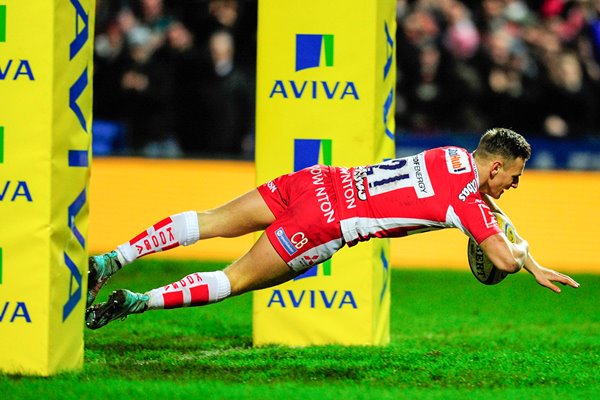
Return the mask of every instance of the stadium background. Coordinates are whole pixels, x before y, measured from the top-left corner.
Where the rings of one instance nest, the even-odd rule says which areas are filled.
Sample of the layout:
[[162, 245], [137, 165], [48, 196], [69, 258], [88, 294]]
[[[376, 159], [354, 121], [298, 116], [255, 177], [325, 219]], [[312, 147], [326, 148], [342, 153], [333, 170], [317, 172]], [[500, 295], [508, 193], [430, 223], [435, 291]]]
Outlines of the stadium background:
[[[545, 1], [401, 1], [397, 1], [397, 42], [396, 141], [398, 156], [441, 145], [456, 144], [473, 149], [482, 130], [495, 125], [509, 126], [527, 135], [535, 151], [519, 191], [505, 195], [501, 204], [533, 246], [540, 261], [572, 271], [598, 271], [598, 262], [592, 254], [598, 231], [598, 202], [600, 158], [600, 114], [596, 112], [600, 97], [600, 6], [595, 2]], [[186, 209], [211, 208], [255, 186], [252, 162], [254, 146], [253, 119], [257, 13], [257, 1], [100, 0], [97, 4], [94, 97], [94, 158], [91, 184], [90, 253], [109, 250], [160, 216]], [[392, 264], [397, 267], [422, 266], [464, 268], [466, 239], [458, 232], [437, 232], [392, 242]], [[252, 242], [251, 236], [232, 240], [217, 240], [209, 246], [200, 245], [159, 255], [163, 257], [230, 260], [240, 255]], [[549, 235], [549, 225], [557, 231]]]
[[[530, 278], [520, 274], [507, 285], [488, 289], [465, 277], [468, 272], [394, 270], [395, 290], [393, 341], [387, 348], [254, 349], [250, 335], [249, 298], [243, 296], [213, 307], [155, 313], [97, 332], [86, 331], [86, 364], [81, 374], [64, 374], [54, 379], [11, 378], [0, 374], [0, 387], [6, 398], [75, 398], [127, 390], [129, 394], [163, 391], [172, 397], [189, 397], [188, 389], [204, 394], [233, 388], [238, 393], [220, 398], [248, 398], [250, 382], [257, 382], [263, 398], [287, 378], [303, 383], [291, 387], [297, 398], [324, 387], [331, 399], [348, 382], [343, 398], [361, 398], [366, 383], [372, 393], [390, 391], [410, 389], [417, 396], [421, 388], [437, 390], [438, 398], [449, 398], [448, 391], [479, 389], [480, 396], [524, 398], [523, 392], [578, 398], [597, 393], [597, 309], [594, 296], [598, 276], [577, 274], [583, 289], [561, 296], [530, 289]], [[187, 208], [208, 208], [253, 186], [254, 165], [244, 160], [252, 155], [252, 121], [247, 121], [240, 141], [222, 134], [220, 144], [235, 143], [235, 149], [215, 149], [214, 134], [197, 141], [204, 149], [184, 145], [182, 121], [189, 120], [194, 132], [210, 132], [202, 123], [212, 119], [188, 106], [209, 107], [202, 99], [145, 90], [155, 81], [154, 69], [141, 62], [134, 74], [117, 74], [96, 84], [96, 109], [92, 203], [90, 252], [106, 250], [162, 215]], [[542, 171], [528, 171], [528, 185], [502, 204], [518, 222], [522, 232], [540, 248], [540, 261], [559, 264], [569, 271], [598, 271], [591, 256], [597, 227], [598, 173], [577, 170], [599, 169], [595, 120], [554, 115], [540, 130], [519, 127], [522, 115], [515, 111], [512, 126], [526, 133], [539, 151], [530, 165]], [[586, 97], [594, 99], [594, 47], [596, 12], [592, 3], [489, 1], [481, 3], [513, 37], [520, 34], [513, 18], [528, 7], [543, 16], [542, 23], [560, 43], [549, 41], [554, 50], [575, 49], [586, 70]], [[439, 144], [456, 143], [471, 148], [480, 132], [472, 126], [453, 124], [434, 106], [434, 121], [415, 108], [415, 97], [410, 98], [404, 66], [399, 65], [398, 100], [398, 155]], [[428, 28], [409, 38], [427, 38], [417, 46], [419, 57], [401, 56], [424, 63], [418, 69], [427, 79], [416, 88], [417, 100], [434, 100], [447, 81], [431, 84], [432, 70], [443, 71], [433, 48], [447, 46], [441, 38], [448, 28], [439, 12], [444, 7], [466, 4], [477, 14], [478, 2], [428, 1], [398, 2], [398, 19], [403, 28], [416, 15], [416, 28]], [[245, 15], [247, 29], [236, 33], [238, 52], [252, 59], [253, 1], [172, 1], [164, 3], [192, 28], [228, 25]], [[465, 267], [461, 258], [466, 240], [456, 232], [440, 232], [395, 242], [395, 267]], [[104, 289], [107, 293], [118, 284], [136, 289], [161, 284], [167, 275], [223, 266], [204, 261], [168, 263], [146, 258], [137, 268], [127, 269]], [[138, 47], [138, 60], [157, 61], [166, 48], [143, 48], [147, 43], [161, 44], [161, 34], [177, 26], [170, 23], [128, 34], [126, 29], [114, 36], [101, 38], [107, 24], [97, 31], [96, 49], [107, 50], [105, 39], [122, 51]], [[125, 25], [110, 23], [124, 6], [138, 8], [142, 1], [98, 1], [98, 17], [117, 30], [146, 25], [136, 14], [116, 18]], [[173, 252], [175, 258], [229, 259], [250, 244], [252, 238], [242, 238], [229, 248], [217, 242], [210, 252], [195, 245], [200, 254]], [[516, 111], [520, 91], [513, 72], [502, 76], [502, 68], [494, 70], [493, 90], [510, 80], [510, 94], [498, 110]], [[193, 71], [199, 81], [187, 86], [194, 95], [213, 70], [220, 79], [232, 71], [231, 64], [209, 65], [207, 69]], [[161, 120], [150, 99], [171, 99], [166, 104], [174, 113]], [[141, 114], [158, 118], [136, 129], [135, 109]], [[196, 17], [209, 18], [223, 12], [219, 24], [193, 23]], [[189, 50], [185, 30], [180, 29], [173, 40]], [[5, 40], [6, 17], [0, 11], [0, 42]], [[125, 80], [130, 87], [126, 102], [118, 93]], [[573, 38], [588, 38], [588, 48], [574, 46]], [[145, 0], [146, 7], [160, 11], [161, 1]], [[102, 115], [102, 102], [119, 115]], [[576, 80], [568, 85], [569, 93], [581, 92]], [[133, 141], [134, 133], [146, 132], [148, 140]], [[171, 74], [190, 83], [182, 68]], [[97, 53], [97, 73], [106, 72]], [[251, 64], [245, 79], [237, 83], [252, 82]], [[9, 302], [5, 302], [0, 320], [6, 319]], [[430, 258], [443, 253], [439, 266]], [[586, 110], [585, 104], [574, 102], [576, 110]], [[493, 313], [484, 312], [489, 304], [496, 306]], [[410, 42], [400, 37], [398, 49]], [[227, 115], [243, 115], [247, 107]], [[477, 299], [477, 304], [464, 304], [467, 298]], [[221, 45], [231, 36], [220, 34]], [[195, 37], [202, 54], [202, 38]], [[142, 91], [162, 95], [144, 97]], [[156, 133], [168, 133], [167, 137], [152, 137]], [[218, 84], [209, 93], [219, 94]], [[165, 84], [168, 74], [157, 80]], [[402, 117], [419, 116], [409, 122]], [[175, 67], [166, 60], [162, 67]], [[23, 335], [13, 342], [23, 344]], [[480, 115], [491, 118], [487, 109]]]

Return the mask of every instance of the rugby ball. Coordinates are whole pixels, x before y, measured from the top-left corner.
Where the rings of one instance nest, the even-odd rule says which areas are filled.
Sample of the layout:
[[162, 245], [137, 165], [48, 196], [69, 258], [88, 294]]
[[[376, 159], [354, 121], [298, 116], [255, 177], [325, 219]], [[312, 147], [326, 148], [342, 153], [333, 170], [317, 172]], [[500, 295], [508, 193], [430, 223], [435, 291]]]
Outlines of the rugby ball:
[[[471, 271], [477, 280], [486, 285], [494, 285], [499, 283], [507, 276], [507, 272], [497, 269], [483, 251], [471, 237], [468, 243], [468, 260]], [[515, 242], [515, 229], [512, 223], [503, 215], [495, 212], [494, 215], [496, 217], [499, 227], [504, 233], [512, 244]]]

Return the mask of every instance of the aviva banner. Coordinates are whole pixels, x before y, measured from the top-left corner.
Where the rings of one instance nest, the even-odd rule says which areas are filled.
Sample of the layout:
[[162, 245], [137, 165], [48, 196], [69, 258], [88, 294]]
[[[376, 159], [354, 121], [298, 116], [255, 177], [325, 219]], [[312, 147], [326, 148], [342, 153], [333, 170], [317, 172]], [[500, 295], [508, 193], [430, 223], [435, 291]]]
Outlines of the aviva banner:
[[0, 220], [2, 224], [0, 231], [0, 372], [47, 376], [60, 371], [79, 369], [83, 362], [83, 321], [87, 267], [88, 189], [90, 159], [92, 90], [91, 85], [95, 1], [91, 0], [0, 0]]
[[[257, 98], [257, 140], [256, 163], [258, 185], [277, 176], [317, 164], [343, 166], [366, 165], [394, 156], [394, 122], [393, 118], [395, 77], [395, 1], [336, 0], [332, 1], [306, 0], [260, 0], [259, 5]], [[351, 249], [344, 248], [328, 261], [313, 267], [291, 282], [254, 293], [253, 340], [256, 345], [275, 344], [298, 345], [327, 344], [372, 345], [386, 344], [389, 340], [389, 244], [385, 239], [363, 243]], [[335, 218], [334, 205], [324, 198], [319, 204], [324, 214]], [[340, 201], [344, 207], [352, 207], [352, 189], [348, 188], [349, 197]], [[290, 231], [291, 240], [299, 239]]]

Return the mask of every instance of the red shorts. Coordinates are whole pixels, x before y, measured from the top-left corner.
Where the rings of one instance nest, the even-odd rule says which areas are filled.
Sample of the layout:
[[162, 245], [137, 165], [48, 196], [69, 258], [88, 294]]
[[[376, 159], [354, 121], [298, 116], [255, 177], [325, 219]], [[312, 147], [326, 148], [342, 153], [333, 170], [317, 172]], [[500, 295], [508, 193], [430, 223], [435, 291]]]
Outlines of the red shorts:
[[258, 187], [259, 192], [276, 219], [265, 231], [272, 245], [285, 262], [294, 270], [299, 272], [328, 259], [344, 245], [340, 227], [335, 191], [332, 183], [330, 166], [316, 165], [291, 174], [281, 176]]

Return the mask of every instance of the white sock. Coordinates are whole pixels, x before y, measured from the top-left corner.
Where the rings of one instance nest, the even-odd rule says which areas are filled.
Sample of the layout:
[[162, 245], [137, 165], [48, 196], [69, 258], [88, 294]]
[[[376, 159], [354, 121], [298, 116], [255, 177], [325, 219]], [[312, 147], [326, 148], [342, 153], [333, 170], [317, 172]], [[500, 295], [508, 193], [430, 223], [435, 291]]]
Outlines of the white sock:
[[231, 291], [230, 281], [222, 270], [212, 272], [202, 272], [190, 274], [178, 281], [145, 293], [149, 298], [148, 305], [149, 309], [165, 309], [204, 305], [217, 302], [222, 300], [230, 295]]
[[124, 265], [131, 263], [136, 259], [146, 255], [175, 248], [181, 245], [186, 246], [194, 243], [199, 240], [199, 228], [197, 214], [194, 210], [173, 215], [162, 220], [147, 229], [129, 241], [118, 246], [119, 261]]

